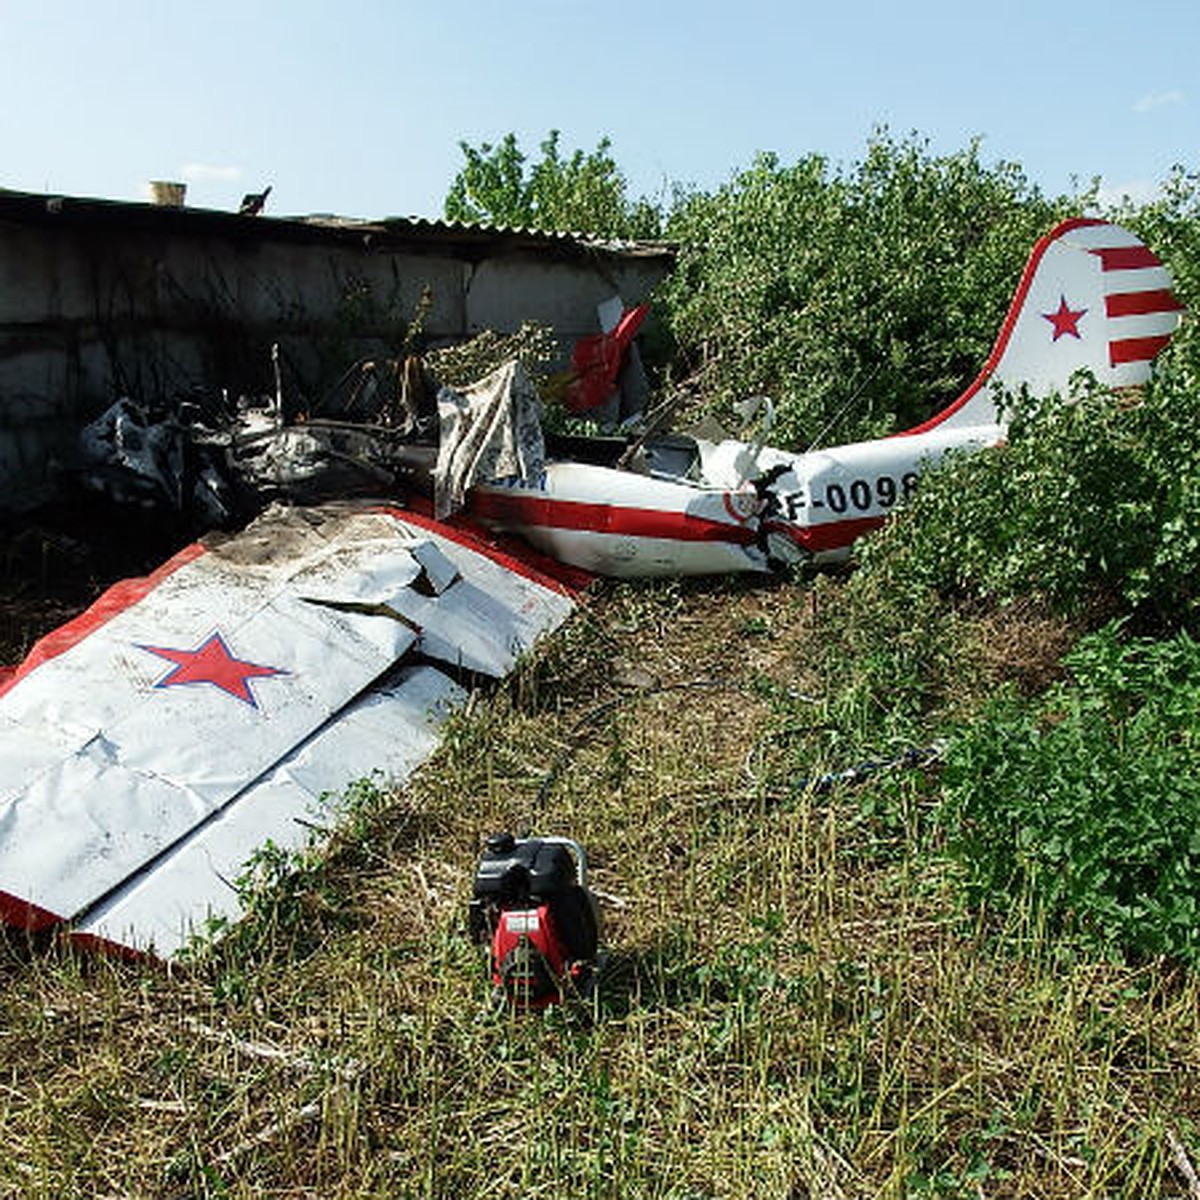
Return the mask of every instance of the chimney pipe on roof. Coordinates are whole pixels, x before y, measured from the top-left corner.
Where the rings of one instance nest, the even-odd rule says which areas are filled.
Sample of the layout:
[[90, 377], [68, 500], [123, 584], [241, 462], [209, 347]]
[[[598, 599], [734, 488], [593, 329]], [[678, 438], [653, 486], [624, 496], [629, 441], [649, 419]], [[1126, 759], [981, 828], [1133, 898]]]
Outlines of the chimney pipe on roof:
[[162, 181], [151, 181], [148, 186], [151, 202], [156, 205], [171, 207], [182, 207], [184, 203], [187, 184], [182, 182]]

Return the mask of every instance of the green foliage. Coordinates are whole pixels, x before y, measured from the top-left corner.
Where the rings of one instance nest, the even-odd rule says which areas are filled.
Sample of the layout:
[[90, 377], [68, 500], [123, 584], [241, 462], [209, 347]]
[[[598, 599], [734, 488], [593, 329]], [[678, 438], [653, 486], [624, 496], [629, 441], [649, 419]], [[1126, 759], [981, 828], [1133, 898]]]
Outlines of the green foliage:
[[[1186, 321], [1146, 389], [1116, 397], [1081, 377], [1068, 398], [1009, 398], [1011, 421], [1004, 449], [952, 457], [924, 477], [915, 502], [860, 547], [860, 569], [843, 594], [850, 607], [835, 647], [844, 657], [836, 698], [843, 709], [858, 695], [862, 739], [879, 739], [924, 721], [941, 728], [956, 693], [979, 705], [978, 648], [968, 633], [973, 615], [1032, 598], [1090, 624], [1098, 613], [1124, 613], [1125, 627], [1157, 632], [1165, 639], [1124, 641], [1115, 624], [1084, 640], [1064, 661], [1074, 677], [1037, 701], [1008, 690], [981, 708], [952, 738], [939, 815], [944, 836], [974, 899], [994, 911], [1017, 908], [1039, 929], [1068, 935], [1088, 950], [1197, 960], [1196, 916], [1200, 893], [1200, 791], [1194, 782], [1200, 655], [1195, 642], [1200, 556], [1200, 432], [1194, 414], [1200, 387], [1200, 344]], [[1168, 263], [1185, 303], [1199, 301], [1196, 178], [1177, 175], [1163, 201], [1144, 210], [1113, 214], [1141, 234]]]
[[551, 366], [558, 362], [558, 350], [553, 331], [547, 326], [525, 320], [515, 332], [504, 335], [487, 329], [467, 341], [433, 349], [424, 355], [426, 366], [439, 381], [452, 387], [462, 388], [482, 379], [508, 361], [517, 359], [534, 380], [545, 378]]
[[678, 266], [663, 292], [674, 334], [694, 369], [701, 369], [706, 394], [722, 404], [759, 391], [776, 398], [780, 424], [774, 439], [791, 446], [877, 435], [917, 422], [952, 400], [971, 381], [985, 359], [1031, 246], [1052, 224], [1085, 202], [1078, 198], [1047, 201], [1013, 163], [983, 164], [977, 144], [947, 157], [933, 157], [919, 139], [898, 141], [882, 130], [870, 140], [865, 158], [848, 170], [835, 170], [817, 154], [785, 167], [774, 155], [763, 155], [714, 195], [696, 194], [679, 202], [666, 231], [681, 247]]
[[1060, 608], [1076, 608], [1099, 586], [1115, 592], [1133, 589], [1136, 570], [1154, 539], [1158, 495], [1155, 478], [1134, 435], [1133, 423], [1107, 393], [1085, 389], [1069, 403], [1019, 404], [1010, 424], [1007, 448], [993, 452], [959, 454], [926, 477], [911, 509], [865, 551], [863, 560], [894, 578], [905, 577], [907, 585], [935, 588], [945, 595], [981, 594], [1007, 601], [1034, 592]]
[[1040, 403], [1024, 399], [1015, 403], [1006, 446], [1001, 450], [955, 456], [924, 476], [919, 494], [903, 514], [862, 549], [862, 565], [900, 590], [936, 589], [944, 597], [982, 596], [1005, 602], [1029, 595], [1040, 597], [1062, 612], [1077, 611], [1100, 595], [1160, 625], [1192, 624], [1198, 611], [1197, 572], [1200, 568], [1200, 434], [1193, 416], [1200, 377], [1200, 347], [1187, 330], [1157, 380], [1140, 396], [1126, 402], [1083, 382], [1067, 404], [1055, 397]]
[[994, 699], [978, 722], [963, 730], [951, 746], [944, 772], [942, 813], [950, 851], [963, 868], [972, 897], [999, 910], [1027, 902], [1053, 926], [1076, 936], [1088, 949], [1176, 957], [1195, 964], [1200, 957], [1200, 745], [1195, 716], [1200, 709], [1200, 647], [1184, 632], [1166, 641], [1124, 640], [1116, 623], [1082, 640], [1066, 660], [1074, 678], [1036, 701], [1021, 700], [1011, 692]]
[[559, 130], [551, 130], [540, 146], [541, 157], [530, 165], [514, 134], [508, 133], [499, 144], [483, 143], [478, 147], [459, 142], [466, 162], [453, 181], [443, 206], [446, 219], [520, 228], [581, 233], [618, 238], [650, 238], [659, 234], [661, 217], [658, 208], [648, 200], [630, 200], [627, 181], [610, 153], [611, 142], [605, 137], [588, 154], [578, 149], [566, 157], [559, 148]]
[[941, 715], [953, 707], [964, 686], [972, 681], [973, 663], [966, 621], [933, 591], [881, 571], [859, 572], [848, 582], [824, 579], [817, 582], [817, 595], [825, 612], [817, 653], [820, 672], [827, 681], [824, 717], [830, 730], [825, 740], [833, 762], [860, 755], [871, 758], [881, 747], [926, 744]]
[[1177, 165], [1161, 186], [1159, 198], [1145, 205], [1124, 204], [1113, 208], [1104, 215], [1136, 232], [1171, 268], [1175, 292], [1188, 309], [1195, 311], [1200, 304], [1200, 172], [1187, 170]]

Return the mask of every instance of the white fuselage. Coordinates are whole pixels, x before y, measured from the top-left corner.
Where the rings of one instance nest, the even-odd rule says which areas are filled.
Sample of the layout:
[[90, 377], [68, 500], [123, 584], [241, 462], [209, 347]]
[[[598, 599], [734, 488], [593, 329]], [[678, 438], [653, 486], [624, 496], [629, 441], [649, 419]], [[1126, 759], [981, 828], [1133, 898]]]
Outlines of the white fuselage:
[[[855, 539], [876, 526], [915, 491], [920, 473], [953, 449], [974, 450], [1003, 440], [1002, 426], [989, 425], [958, 429], [944, 429], [796, 454], [737, 441], [697, 442], [699, 478], [669, 477], [577, 462], [551, 462], [535, 484], [485, 484], [472, 490], [471, 513], [491, 527], [519, 533], [542, 552], [580, 569], [612, 577], [658, 577], [767, 570], [773, 560], [825, 562], [845, 557]], [[774, 474], [774, 480], [760, 489], [754, 480]]]

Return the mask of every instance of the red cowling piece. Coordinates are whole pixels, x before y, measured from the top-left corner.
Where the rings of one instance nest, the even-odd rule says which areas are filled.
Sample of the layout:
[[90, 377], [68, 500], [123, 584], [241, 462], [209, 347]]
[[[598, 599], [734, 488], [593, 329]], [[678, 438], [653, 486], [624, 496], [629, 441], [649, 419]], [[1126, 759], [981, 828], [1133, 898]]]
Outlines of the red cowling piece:
[[648, 305], [643, 304], [624, 311], [616, 327], [610, 332], [581, 338], [575, 344], [572, 354], [572, 368], [575, 377], [566, 392], [566, 407], [573, 413], [586, 412], [603, 404], [616, 389], [618, 376], [625, 355], [648, 311]]

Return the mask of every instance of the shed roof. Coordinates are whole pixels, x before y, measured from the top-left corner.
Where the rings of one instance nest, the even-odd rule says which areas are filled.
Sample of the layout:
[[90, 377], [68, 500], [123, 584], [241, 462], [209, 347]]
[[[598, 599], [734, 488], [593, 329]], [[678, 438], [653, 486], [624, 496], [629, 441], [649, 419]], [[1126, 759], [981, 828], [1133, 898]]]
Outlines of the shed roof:
[[660, 260], [669, 265], [676, 251], [670, 243], [605, 240], [588, 235], [480, 225], [397, 216], [368, 220], [324, 214], [301, 216], [248, 216], [221, 210], [23, 192], [0, 188], [0, 221], [28, 225], [127, 230], [202, 236], [219, 236], [235, 240], [347, 245], [356, 243], [368, 249], [444, 254], [475, 261], [500, 252], [532, 252], [564, 259], [601, 256]]

